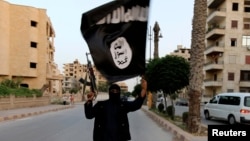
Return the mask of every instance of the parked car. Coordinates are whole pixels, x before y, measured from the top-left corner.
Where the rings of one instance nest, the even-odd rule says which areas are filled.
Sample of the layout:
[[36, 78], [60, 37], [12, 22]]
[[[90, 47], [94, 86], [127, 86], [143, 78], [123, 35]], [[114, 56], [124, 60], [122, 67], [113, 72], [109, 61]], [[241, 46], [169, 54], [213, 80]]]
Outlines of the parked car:
[[205, 119], [209, 120], [210, 119], [212, 118], [217, 119], [221, 119], [227, 121], [228, 121], [228, 123], [232, 125], [238, 123], [250, 123], [250, 93], [222, 93], [213, 97], [204, 107], [204, 111]]
[[188, 106], [188, 100], [184, 99], [178, 99], [175, 104], [175, 105], [180, 106]]

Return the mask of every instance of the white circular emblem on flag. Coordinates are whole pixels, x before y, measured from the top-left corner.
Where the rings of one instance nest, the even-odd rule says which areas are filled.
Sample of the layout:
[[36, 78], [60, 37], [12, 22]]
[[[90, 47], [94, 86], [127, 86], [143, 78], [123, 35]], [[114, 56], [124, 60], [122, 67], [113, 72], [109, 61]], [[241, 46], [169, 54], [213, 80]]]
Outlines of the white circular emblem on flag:
[[127, 41], [124, 37], [120, 37], [118, 38], [114, 41], [111, 44], [110, 51], [112, 55], [113, 60], [115, 64], [119, 69], [123, 69], [127, 67], [130, 63], [132, 58], [132, 51]]

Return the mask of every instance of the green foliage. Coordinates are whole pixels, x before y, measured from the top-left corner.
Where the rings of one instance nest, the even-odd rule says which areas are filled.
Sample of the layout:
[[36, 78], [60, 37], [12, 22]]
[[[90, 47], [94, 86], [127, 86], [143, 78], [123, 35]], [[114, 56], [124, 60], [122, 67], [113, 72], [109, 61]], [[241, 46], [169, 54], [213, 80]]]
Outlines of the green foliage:
[[99, 83], [98, 87], [98, 91], [105, 92], [109, 91], [108, 90], [108, 86], [109, 88], [108, 82], [103, 82]]
[[0, 85], [0, 96], [6, 96], [10, 94], [10, 89], [7, 87], [3, 85]]
[[148, 82], [148, 89], [153, 92], [156, 92], [162, 89], [163, 93], [171, 94], [183, 88], [189, 84], [190, 66], [187, 60], [182, 57], [175, 56], [171, 55], [167, 55], [167, 56], [161, 58], [157, 58], [152, 60], [147, 64], [146, 71], [145, 75]]
[[132, 92], [132, 96], [137, 97], [138, 93], [139, 95], [141, 91], [141, 85], [140, 84], [136, 84], [138, 85], [134, 86], [134, 90]]
[[30, 97], [34, 96], [32, 95], [32, 91], [27, 88], [21, 87], [18, 89], [11, 89], [11, 94], [14, 94], [16, 96], [23, 96], [24, 93], [26, 95], [24, 96]]
[[124, 92], [123, 95], [128, 97], [133, 94], [130, 92]]
[[173, 108], [172, 104], [171, 106], [168, 106], [167, 109], [167, 114], [171, 117], [175, 116], [174, 115]]
[[31, 89], [31, 90], [27, 88], [23, 87], [20, 87], [19, 89], [20, 81], [16, 81], [15, 83], [15, 81], [6, 79], [7, 80], [3, 80], [0, 84], [0, 96], [10, 96], [8, 95], [12, 94], [16, 96], [21, 96], [32, 97], [34, 95], [38, 96], [36, 97], [40, 97], [42, 96], [42, 92], [39, 90], [35, 89]]
[[70, 89], [69, 93], [74, 94], [75, 94], [79, 91], [78, 90], [77, 88], [74, 88]]
[[41, 90], [37, 89], [32, 89], [32, 91], [31, 89], [32, 93], [36, 95], [36, 97], [42, 97], [43, 94]]
[[20, 84], [20, 82], [18, 81], [15, 82], [15, 81], [7, 79], [4, 79], [0, 84], [0, 85], [5, 86], [11, 88], [18, 88]]
[[182, 117], [182, 122], [187, 124], [188, 120], [188, 112], [183, 112]]

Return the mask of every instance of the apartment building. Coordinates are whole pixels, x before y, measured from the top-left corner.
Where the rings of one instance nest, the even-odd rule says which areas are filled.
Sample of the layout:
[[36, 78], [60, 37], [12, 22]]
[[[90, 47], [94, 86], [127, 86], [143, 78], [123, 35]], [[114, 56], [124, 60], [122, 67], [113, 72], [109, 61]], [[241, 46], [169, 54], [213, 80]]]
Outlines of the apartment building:
[[[71, 63], [65, 63], [63, 69], [65, 70], [63, 71], [64, 77], [62, 85], [64, 92], [68, 92], [72, 89], [74, 88], [78, 90], [82, 91], [84, 85], [78, 81], [81, 79], [85, 80], [87, 76], [87, 80], [89, 83], [89, 77], [87, 64], [81, 64], [77, 59]], [[106, 84], [107, 82], [107, 80], [103, 76], [96, 68], [92, 62], [93, 71], [96, 79], [96, 83], [97, 87], [101, 84]], [[126, 92], [128, 91], [128, 87], [125, 82], [117, 82], [117, 84], [122, 88], [120, 89], [124, 92]], [[88, 85], [85, 89], [85, 91], [90, 91], [90, 87]]]
[[[79, 90], [82, 90], [83, 84], [78, 81], [82, 78], [84, 81], [87, 76], [88, 83], [90, 81], [89, 78], [88, 69], [87, 64], [81, 64], [77, 59], [71, 63], [65, 63], [63, 68], [64, 70], [63, 72], [64, 76], [63, 85], [63, 89], [65, 92], [69, 92], [71, 89], [75, 88]], [[107, 81], [100, 73], [95, 67], [92, 62], [93, 71], [96, 79], [96, 84], [97, 86], [102, 83], [106, 83]], [[86, 87], [86, 91], [89, 91], [90, 89], [90, 87]]]
[[204, 52], [205, 56], [204, 74], [204, 95], [213, 96], [221, 92], [250, 92], [250, 0], [208, 0], [207, 10], [208, 14], [207, 19], [206, 47]]
[[62, 77], [56, 63], [54, 61], [54, 55], [55, 49], [54, 44], [55, 32], [53, 28], [52, 24], [49, 18], [46, 13], [46, 9], [43, 9], [27, 6], [12, 4], [6, 1], [0, 0], [0, 7], [1, 10], [0, 15], [0, 67], [0, 81], [4, 79], [9, 79], [13, 80], [22, 79], [21, 86], [26, 87], [33, 89], [42, 89], [45, 94], [61, 95], [61, 85]]
[[190, 48], [183, 47], [182, 45], [177, 45], [177, 49], [175, 50], [173, 51], [175, 52], [171, 52], [170, 55], [174, 55], [182, 57], [189, 61], [190, 61]]

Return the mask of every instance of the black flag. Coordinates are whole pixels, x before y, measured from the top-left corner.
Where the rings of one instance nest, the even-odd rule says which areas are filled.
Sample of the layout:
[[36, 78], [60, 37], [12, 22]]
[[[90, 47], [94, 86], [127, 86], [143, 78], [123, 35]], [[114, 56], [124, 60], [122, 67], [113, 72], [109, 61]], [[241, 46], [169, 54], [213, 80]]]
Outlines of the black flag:
[[149, 13], [149, 8], [150, 0], [116, 0], [95, 8], [87, 12], [82, 14], [81, 29], [82, 34], [89, 47], [90, 53], [94, 62], [95, 66], [100, 72], [110, 83], [120, 81], [144, 74], [145, 70], [145, 56], [147, 32], [148, 17]]

